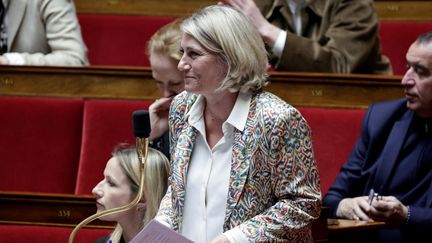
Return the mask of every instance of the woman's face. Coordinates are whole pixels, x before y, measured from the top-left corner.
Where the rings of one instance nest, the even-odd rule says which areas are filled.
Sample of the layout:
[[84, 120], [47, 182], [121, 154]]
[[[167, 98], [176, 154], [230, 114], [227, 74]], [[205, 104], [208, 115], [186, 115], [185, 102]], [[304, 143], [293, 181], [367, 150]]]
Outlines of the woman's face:
[[181, 42], [182, 57], [178, 65], [178, 68], [183, 74], [185, 85], [185, 90], [191, 92], [200, 94], [213, 93], [215, 89], [219, 88], [227, 73], [227, 66], [220, 61], [216, 55], [207, 50], [191, 36], [187, 34], [183, 34]]
[[[117, 158], [113, 156], [108, 162], [105, 168], [104, 173], [104, 179], [101, 181], [93, 188], [92, 193], [96, 196], [97, 204], [97, 212], [99, 212], [125, 205], [131, 202], [133, 198], [131, 187], [131, 183], [129, 179], [122, 169]], [[123, 214], [122, 213], [118, 214], [108, 215], [100, 219], [110, 221], [118, 221]]]
[[183, 91], [184, 87], [183, 76], [181, 72], [177, 68], [178, 61], [173, 58], [163, 54], [151, 54], [150, 57], [150, 64], [152, 71], [153, 78], [156, 80], [156, 85], [157, 85], [162, 96], [167, 98], [172, 97]]

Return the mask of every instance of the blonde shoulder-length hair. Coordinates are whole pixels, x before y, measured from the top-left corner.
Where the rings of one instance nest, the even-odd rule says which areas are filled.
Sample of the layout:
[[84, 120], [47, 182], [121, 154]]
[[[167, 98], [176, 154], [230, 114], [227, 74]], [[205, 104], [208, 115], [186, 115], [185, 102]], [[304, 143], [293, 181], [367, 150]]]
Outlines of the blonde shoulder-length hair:
[[268, 55], [263, 40], [247, 16], [237, 10], [227, 6], [217, 5], [212, 5], [205, 8], [194, 14], [183, 22], [181, 26], [184, 33], [189, 35], [199, 42], [204, 48], [217, 55], [222, 64], [227, 65], [227, 73], [219, 89], [226, 89], [232, 92], [254, 92], [261, 91], [264, 86], [267, 85], [267, 77]]
[[[158, 150], [149, 147], [148, 152], [148, 156], [144, 168], [144, 180], [143, 197], [146, 201], [146, 207], [144, 219], [141, 223], [140, 228], [142, 228], [152, 219], [156, 216], [161, 201], [166, 192], [168, 186], [169, 166], [169, 162], [166, 156]], [[125, 145], [121, 145], [112, 152], [112, 157], [117, 158], [123, 171], [130, 180], [131, 184], [132, 197], [131, 200], [137, 195], [139, 189], [140, 173], [140, 162], [138, 158], [136, 148], [132, 146], [125, 147]], [[111, 235], [110, 240], [114, 243], [120, 242], [123, 230], [121, 226], [118, 223]]]

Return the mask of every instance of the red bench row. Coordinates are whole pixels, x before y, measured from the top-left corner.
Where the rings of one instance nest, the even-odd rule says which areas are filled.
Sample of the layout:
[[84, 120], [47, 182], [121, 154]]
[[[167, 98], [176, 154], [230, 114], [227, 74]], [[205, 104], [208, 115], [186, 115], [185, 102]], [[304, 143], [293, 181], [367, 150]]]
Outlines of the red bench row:
[[135, 143], [132, 128], [132, 112], [135, 110], [148, 108], [151, 101], [112, 100], [99, 100], [67, 98], [0, 97], [0, 108], [2, 114], [0, 118], [0, 151], [1, 157], [0, 184], [0, 190], [74, 194], [91, 194], [91, 190], [103, 176], [102, 172], [114, 146], [120, 142]]
[[[0, 176], [0, 191], [18, 191], [73, 194], [90, 194], [93, 187], [102, 177], [102, 172], [114, 146], [122, 142], [134, 144], [136, 140], [133, 136], [131, 115], [134, 110], [145, 109], [149, 106], [150, 101], [60, 98], [9, 97], [0, 97], [0, 109], [2, 113], [0, 121], [0, 154], [2, 154]], [[325, 193], [336, 175], [341, 165], [348, 156], [360, 132], [360, 126], [364, 113], [364, 109], [348, 109], [299, 107], [299, 109], [309, 123], [312, 129], [314, 149], [321, 176], [322, 189]]]
[[[138, 16], [116, 15], [101, 15], [82, 14], [78, 15], [84, 39], [89, 51], [89, 60], [92, 65], [113, 66], [149, 66], [148, 58], [145, 51], [147, 42], [153, 33], [162, 26], [175, 19], [173, 16]], [[421, 33], [432, 30], [432, 22], [416, 22], [382, 21], [381, 24], [379, 34], [381, 38], [383, 53], [388, 56], [392, 63], [395, 74], [400, 75], [404, 73], [406, 65], [405, 58], [405, 54], [409, 46], [416, 38]]]

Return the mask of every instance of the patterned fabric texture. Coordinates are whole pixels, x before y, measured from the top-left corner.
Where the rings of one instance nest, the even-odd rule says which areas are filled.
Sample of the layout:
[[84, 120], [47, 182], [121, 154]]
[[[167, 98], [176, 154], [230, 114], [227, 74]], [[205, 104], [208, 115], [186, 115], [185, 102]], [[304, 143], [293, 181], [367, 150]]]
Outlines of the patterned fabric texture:
[[[321, 195], [317, 168], [313, 153], [310, 128], [298, 110], [288, 104], [273, 94], [264, 92], [253, 95], [244, 131], [235, 130], [234, 137], [233, 154], [225, 218], [224, 232], [238, 226], [250, 242], [313, 242], [311, 231], [311, 222], [319, 216], [321, 204]], [[169, 189], [162, 202], [158, 217], [168, 218], [174, 230], [179, 231], [181, 227], [183, 206], [184, 206], [186, 176], [197, 132], [187, 121], [186, 115], [196, 100], [197, 95], [183, 92], [174, 99], [170, 111], [171, 154], [172, 172]]]

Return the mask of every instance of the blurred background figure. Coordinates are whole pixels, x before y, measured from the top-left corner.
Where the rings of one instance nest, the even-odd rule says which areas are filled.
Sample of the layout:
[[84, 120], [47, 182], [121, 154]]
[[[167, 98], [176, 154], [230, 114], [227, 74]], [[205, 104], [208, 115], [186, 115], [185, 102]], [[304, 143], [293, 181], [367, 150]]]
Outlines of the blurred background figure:
[[[144, 167], [144, 180], [143, 197], [136, 206], [124, 212], [116, 213], [102, 217], [100, 220], [118, 222], [112, 234], [96, 240], [95, 243], [104, 243], [108, 242], [112, 243], [125, 242], [129, 242], [156, 214], [158, 210], [160, 202], [166, 191], [168, 183], [169, 167], [169, 161], [162, 153], [149, 147], [147, 160]], [[121, 146], [113, 150], [111, 159], [108, 161], [104, 171], [104, 179], [93, 188], [92, 193], [96, 196], [97, 204], [97, 212], [119, 207], [129, 204], [138, 194], [140, 177], [140, 164], [135, 147]]]
[[223, 0], [219, 3], [229, 5], [241, 11], [250, 18], [265, 42], [272, 51], [271, 63], [276, 70], [345, 73], [391, 74], [392, 70], [388, 58], [382, 55], [380, 41], [378, 37], [379, 20], [373, 4], [373, 0], [354, 1], [350, 0]]
[[184, 90], [183, 74], [176, 68], [181, 57], [180, 50], [180, 42], [182, 33], [180, 26], [182, 19], [178, 19], [159, 29], [151, 38], [148, 44], [148, 53], [153, 76], [160, 91], [162, 98], [156, 100], [149, 108], [152, 129], [150, 134], [151, 146], [161, 151], [169, 158], [168, 114], [169, 108], [173, 97]]
[[79, 24], [77, 18], [74, 4], [72, 0], [0, 0], [0, 16], [1, 20], [0, 39], [0, 65], [44, 65], [77, 66], [88, 65], [87, 50], [82, 38]]

